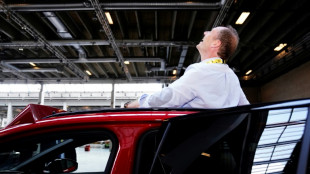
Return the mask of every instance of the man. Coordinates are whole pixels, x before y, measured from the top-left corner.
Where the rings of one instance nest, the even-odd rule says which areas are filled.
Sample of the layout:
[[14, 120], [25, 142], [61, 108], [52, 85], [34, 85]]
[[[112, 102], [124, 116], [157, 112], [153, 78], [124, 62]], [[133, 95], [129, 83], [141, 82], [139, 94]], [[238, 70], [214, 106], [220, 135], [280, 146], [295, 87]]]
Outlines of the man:
[[238, 34], [235, 29], [230, 26], [227, 27], [217, 27], [209, 31], [204, 32], [204, 36], [201, 42], [196, 47], [201, 55], [201, 62], [190, 65], [186, 70], [183, 76], [162, 90], [151, 95], [143, 94], [138, 100], [131, 102], [127, 105], [127, 108], [164, 107], [208, 108], [219, 108], [230, 107], [249, 104], [240, 86], [238, 78], [225, 62], [228, 58], [232, 56], [238, 46], [239, 38]]

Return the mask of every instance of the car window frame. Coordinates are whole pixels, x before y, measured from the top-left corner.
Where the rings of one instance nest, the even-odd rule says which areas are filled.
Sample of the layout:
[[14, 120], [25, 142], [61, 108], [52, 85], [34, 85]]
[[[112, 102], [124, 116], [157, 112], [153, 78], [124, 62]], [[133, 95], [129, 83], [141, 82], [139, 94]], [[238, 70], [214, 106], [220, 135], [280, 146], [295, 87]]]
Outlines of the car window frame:
[[[47, 134], [44, 130], [44, 132], [37, 132], [25, 137], [21, 138], [18, 135], [17, 138], [13, 137], [10, 138], [10, 140], [2, 144], [1, 145], [3, 149], [4, 150], [8, 148], [13, 143], [24, 142], [22, 143], [29, 142], [33, 140], [37, 142], [39, 141], [36, 140], [45, 139], [47, 138], [45, 137], [53, 136], [53, 138], [57, 138], [61, 137], [62, 138], [71, 136], [73, 138], [67, 138], [69, 141], [58, 144], [57, 145], [42, 151], [42, 155], [41, 153], [26, 160], [17, 165], [10, 169], [10, 170], [14, 171], [18, 171], [27, 164], [30, 164], [45, 157], [44, 156], [44, 155], [48, 155], [54, 151], [55, 151], [59, 150], [59, 146], [61, 148], [71, 143], [73, 143], [82, 142], [78, 140], [80, 134], [85, 134], [84, 137], [87, 134], [92, 134], [92, 135], [96, 134], [96, 137], [93, 139], [98, 139], [98, 141], [101, 137], [105, 137], [111, 140], [111, 141], [113, 145], [104, 171], [96, 172], [80, 172], [83, 173], [95, 173], [93, 174], [102, 173], [111, 173], [112, 168], [115, 160], [116, 160], [116, 156], [119, 146], [118, 140], [116, 135], [112, 132], [106, 129], [102, 128], [89, 128], [91, 129], [87, 129], [79, 130], [81, 129], [66, 131], [67, 132], [60, 131], [56, 131], [50, 130]], [[75, 139], [75, 142], [74, 140], [70, 141], [70, 139]], [[83, 140], [86, 142], [89, 140]]]

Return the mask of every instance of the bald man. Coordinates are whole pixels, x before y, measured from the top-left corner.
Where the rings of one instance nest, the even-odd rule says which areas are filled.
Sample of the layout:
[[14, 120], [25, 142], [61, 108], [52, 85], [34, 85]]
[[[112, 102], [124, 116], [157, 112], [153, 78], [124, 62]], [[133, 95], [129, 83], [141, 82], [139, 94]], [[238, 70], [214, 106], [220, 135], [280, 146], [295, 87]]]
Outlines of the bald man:
[[205, 31], [202, 41], [196, 46], [201, 56], [201, 62], [190, 65], [186, 70], [183, 76], [162, 90], [151, 95], [143, 94], [139, 99], [129, 103], [127, 108], [171, 107], [176, 108], [223, 108], [249, 104], [249, 103], [243, 91], [240, 86], [239, 80], [235, 73], [230, 69], [228, 65], [224, 63], [228, 58], [232, 56], [238, 46], [239, 38], [238, 34], [235, 29], [230, 26], [226, 27], [218, 27], [214, 28], [210, 31]]

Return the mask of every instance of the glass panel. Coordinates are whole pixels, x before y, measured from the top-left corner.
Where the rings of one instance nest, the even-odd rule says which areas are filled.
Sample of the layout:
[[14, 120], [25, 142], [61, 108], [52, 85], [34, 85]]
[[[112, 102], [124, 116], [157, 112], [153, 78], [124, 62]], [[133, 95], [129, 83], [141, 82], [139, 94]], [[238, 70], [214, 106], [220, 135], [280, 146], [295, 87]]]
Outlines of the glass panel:
[[268, 115], [267, 124], [267, 125], [280, 123], [284, 122], [288, 122], [289, 120], [289, 118], [291, 114], [291, 109], [283, 109], [279, 110], [270, 110]]
[[306, 125], [303, 124], [299, 124], [301, 125], [297, 125], [287, 126], [280, 139], [279, 138], [279, 142], [291, 141], [292, 140], [297, 140], [301, 138], [304, 130], [304, 126]]
[[279, 137], [283, 131], [284, 130], [284, 126], [280, 127], [272, 128], [266, 128], [263, 133], [258, 144], [260, 145], [265, 144], [276, 143]]
[[272, 156], [271, 160], [281, 159], [290, 158], [292, 152], [296, 145], [296, 143], [292, 143], [290, 144], [280, 145], [276, 146], [276, 147]]
[[31, 174], [44, 173], [55, 173], [55, 170], [62, 170], [57, 162], [62, 160], [65, 162], [73, 161], [78, 163], [77, 170], [73, 173], [88, 172], [105, 172], [106, 165], [111, 153], [112, 145], [111, 141], [103, 133], [99, 135], [86, 132], [85, 135], [66, 135], [67, 139], [60, 135], [52, 138], [40, 137], [29, 140], [27, 139], [16, 143], [11, 143], [3, 148], [0, 149], [0, 171], [7, 170], [22, 170], [22, 172], [27, 173], [31, 170]]
[[290, 121], [295, 121], [306, 120], [307, 115], [308, 111], [308, 108], [295, 108], [294, 110]]
[[274, 147], [267, 147], [265, 148], [261, 148], [257, 149], [255, 154], [254, 161], [255, 162], [265, 161], [270, 160], [271, 155], [273, 151]]
[[287, 162], [278, 162], [276, 163], [271, 163], [269, 164], [268, 169], [266, 173], [270, 173], [283, 171], [284, 168]]
[[105, 140], [107, 141], [101, 141], [89, 144], [84, 145], [76, 148], [78, 167], [78, 169], [73, 173], [86, 172], [97, 172], [104, 171], [106, 167], [106, 165], [108, 161], [108, 157], [110, 156], [110, 150], [112, 147], [111, 141], [109, 140]]
[[264, 174], [266, 171], [268, 164], [263, 164], [261, 165], [256, 165], [252, 167], [252, 172], [250, 173], [255, 174]]

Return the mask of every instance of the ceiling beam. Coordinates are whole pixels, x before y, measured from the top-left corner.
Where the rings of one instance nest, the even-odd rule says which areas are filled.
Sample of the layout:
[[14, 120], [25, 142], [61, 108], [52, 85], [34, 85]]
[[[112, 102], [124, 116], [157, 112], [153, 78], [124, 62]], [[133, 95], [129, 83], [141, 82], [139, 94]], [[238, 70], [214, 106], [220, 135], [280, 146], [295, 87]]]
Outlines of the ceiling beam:
[[124, 72], [126, 76], [128, 81], [131, 81], [132, 79], [132, 78], [127, 66], [124, 63], [123, 56], [119, 48], [116, 44], [115, 39], [110, 27], [107, 19], [100, 5], [98, 0], [90, 0], [91, 3], [95, 10], [97, 16], [106, 34], [113, 49]]
[[171, 28], [171, 40], [175, 39], [174, 38], [175, 33], [175, 29], [177, 17], [177, 11], [173, 11], [172, 21]]
[[158, 40], [158, 13], [156, 10], [154, 15], [156, 16], [154, 16], [155, 22], [154, 20], [155, 26], [154, 24], [155, 30], [155, 40]]
[[92, 73], [98, 78], [99, 78], [99, 76], [97, 72], [93, 67], [91, 64], [89, 64], [83, 63], [83, 66], [84, 64], [87, 68], [87, 70], [88, 70]]
[[190, 23], [188, 28], [188, 32], [187, 39], [189, 39], [191, 34], [192, 30], [195, 20], [197, 13], [197, 11], [193, 11], [191, 17]]
[[[115, 40], [116, 45], [119, 47], [129, 47], [150, 46], [170, 46], [174, 47], [185, 46], [195, 47], [196, 46], [196, 42], [186, 41], [162, 41], [142, 40]], [[78, 45], [83, 46], [104, 45], [110, 45], [109, 41], [105, 40], [50, 40], [46, 41], [48, 42], [53, 46], [73, 46]], [[40, 47], [44, 47], [44, 44], [39, 42], [33, 41], [13, 41], [11, 42], [2, 42], [0, 43], [0, 47], [5, 48], [17, 48], [17, 49], [21, 47], [34, 47], [36, 48]]]
[[136, 66], [136, 63], [134, 61], [132, 64], [136, 77], [140, 77], [139, 76]]
[[115, 11], [114, 13], [116, 17], [117, 22], [119, 26], [122, 36], [122, 38], [126, 38], [124, 37], [126, 36], [124, 30], [123, 22], [120, 17], [120, 15], [118, 11]]
[[183, 67], [184, 62], [188, 51], [188, 47], [184, 46], [183, 45], [182, 50], [179, 61], [177, 69], [177, 76], [180, 76], [181, 71]]
[[106, 76], [104, 77], [109, 78], [109, 74], [108, 76], [107, 71], [106, 69], [103, 65], [99, 63], [95, 63], [95, 67], [97, 67], [101, 70], [99, 71], [103, 71], [101, 72]]
[[138, 37], [140, 40], [142, 36], [141, 31], [140, 19], [139, 15], [137, 11], [135, 11], [135, 16], [137, 24], [137, 27]]
[[[60, 60], [53, 58], [46, 58], [42, 59], [19, 59], [11, 60], [13, 59], [7, 60], [2, 60], [2, 62], [9, 64], [29, 64], [29, 62], [36, 63], [36, 64], [41, 63], [60, 63]], [[113, 57], [115, 58], [109, 57], [111, 58], [101, 58], [83, 59], [71, 59], [69, 60], [75, 63], [113, 63], [117, 62], [117, 58]], [[124, 58], [124, 60], [126, 60], [130, 62], [165, 62], [165, 60], [161, 58], [139, 57], [131, 57], [129, 58]]]
[[2, 70], [3, 71], [9, 71], [15, 75], [23, 79], [27, 79], [27, 80], [29, 79], [30, 81], [31, 77], [30, 76], [24, 73], [23, 73], [17, 68], [16, 67], [6, 63], [2, 61], [1, 60], [0, 67]]
[[221, 8], [219, 13], [214, 23], [212, 28], [214, 28], [221, 25], [227, 14], [234, 0], [222, 0], [221, 3]]
[[5, 3], [1, 0], [0, 7], [0, 9], [2, 9], [8, 17], [27, 32], [29, 34], [40, 43], [46, 46], [45, 47], [45, 48], [55, 55], [55, 56], [61, 60], [61, 62], [70, 68], [78, 78], [85, 80], [89, 77], [74, 64], [64, 56], [60, 50], [56, 47], [51, 45], [45, 38], [41, 33], [40, 33], [24, 19], [18, 14], [13, 11], [10, 10]]
[[[132, 81], [128, 82], [127, 80], [117, 79], [112, 78], [108, 79], [92, 79], [91, 82], [93, 84], [98, 84], [96, 83], [103, 84], [109, 84], [114, 82], [117, 83], [127, 83], [125, 84], [134, 83], [170, 83], [175, 80], [176, 80], [175, 76], [150, 76], [148, 77], [134, 77], [133, 76]], [[56, 77], [54, 78], [41, 78], [31, 79], [26, 81], [21, 79], [22, 80], [19, 80], [14, 77], [10, 78], [2, 79], [2, 84], [8, 83], [8, 84], [12, 83], [17, 84], [25, 84], [25, 82], [32, 84], [30, 83], [44, 82], [44, 84], [55, 84], [53, 83], [61, 84], [65, 84], [69, 83], [72, 84], [76, 83], [78, 84], [87, 83], [87, 81], [81, 81], [77, 78], [68, 77], [66, 78], [61, 78], [61, 79]]]
[[[210, 3], [200, 2], [190, 2], [192, 3], [184, 2], [158, 2], [154, 3], [150, 2], [118, 2], [112, 3], [106, 2], [108, 3], [100, 3], [99, 6], [104, 10], [170, 10], [168, 9], [185, 10], [195, 9], [204, 10], [217, 10], [221, 8], [222, 4], [221, 2]], [[86, 2], [81, 3], [63, 3], [51, 4], [53, 3], [47, 4], [30, 4], [24, 3], [21, 6], [19, 3], [13, 4], [8, 4], [9, 8], [15, 11], [22, 12], [31, 12], [54, 11], [89, 11], [94, 10], [90, 3]], [[1, 8], [0, 11], [4, 12]]]

